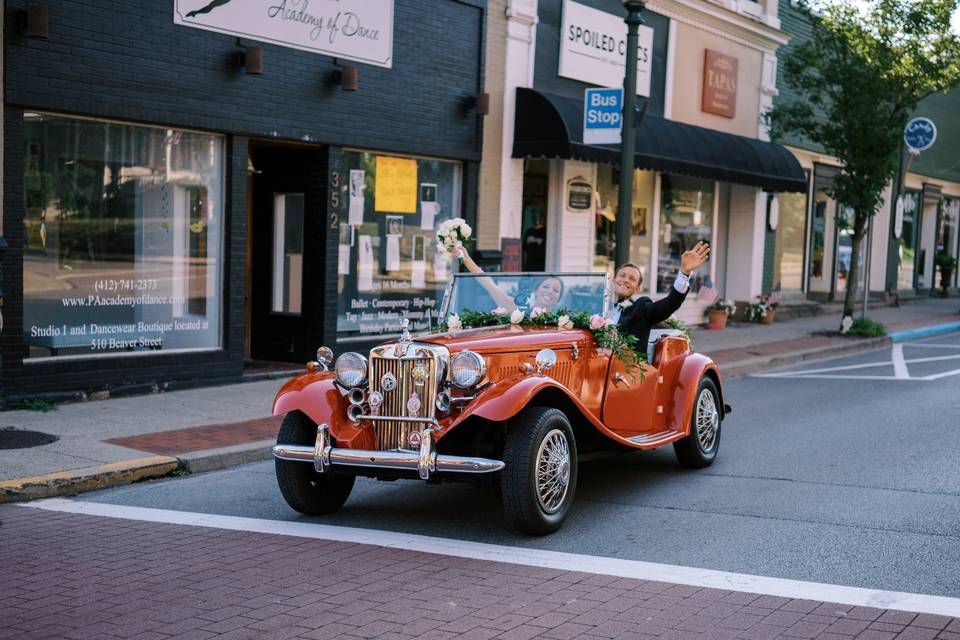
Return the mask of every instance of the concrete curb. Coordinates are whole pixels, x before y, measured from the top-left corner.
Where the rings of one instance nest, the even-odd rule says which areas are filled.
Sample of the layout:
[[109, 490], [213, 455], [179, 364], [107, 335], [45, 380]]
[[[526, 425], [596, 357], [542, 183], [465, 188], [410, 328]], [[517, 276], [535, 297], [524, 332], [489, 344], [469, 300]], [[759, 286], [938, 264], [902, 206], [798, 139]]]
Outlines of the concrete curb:
[[728, 365], [719, 364], [721, 375], [726, 379], [744, 376], [766, 369], [791, 365], [802, 362], [827, 359], [841, 355], [846, 355], [875, 349], [890, 345], [892, 341], [889, 336], [876, 338], [862, 339], [850, 339], [849, 344], [832, 345], [768, 356], [764, 356], [742, 360]]
[[949, 323], [919, 327], [912, 329], [892, 332], [887, 335], [894, 342], [900, 342], [934, 336], [960, 331], [960, 322]]
[[248, 463], [271, 459], [274, 441], [270, 440], [184, 454], [179, 457], [163, 456], [151, 456], [68, 471], [4, 481], [0, 481], [0, 503], [27, 501], [93, 491], [180, 474], [184, 475], [217, 470]]
[[167, 456], [151, 456], [73, 470], [0, 482], [0, 503], [22, 501], [97, 490], [115, 486], [168, 475], [176, 471], [180, 465], [178, 459]]

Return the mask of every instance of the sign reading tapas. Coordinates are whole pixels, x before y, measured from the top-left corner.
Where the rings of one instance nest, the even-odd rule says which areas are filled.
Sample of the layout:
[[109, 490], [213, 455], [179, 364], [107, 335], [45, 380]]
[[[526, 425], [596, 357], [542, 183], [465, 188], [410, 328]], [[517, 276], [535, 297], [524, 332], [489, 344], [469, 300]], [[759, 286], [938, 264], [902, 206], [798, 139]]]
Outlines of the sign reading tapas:
[[707, 49], [705, 55], [701, 111], [714, 114], [729, 118], [735, 118], [738, 62], [737, 58]]
[[392, 67], [393, 16], [394, 0], [175, 0], [174, 23], [178, 24], [223, 33], [388, 68]]

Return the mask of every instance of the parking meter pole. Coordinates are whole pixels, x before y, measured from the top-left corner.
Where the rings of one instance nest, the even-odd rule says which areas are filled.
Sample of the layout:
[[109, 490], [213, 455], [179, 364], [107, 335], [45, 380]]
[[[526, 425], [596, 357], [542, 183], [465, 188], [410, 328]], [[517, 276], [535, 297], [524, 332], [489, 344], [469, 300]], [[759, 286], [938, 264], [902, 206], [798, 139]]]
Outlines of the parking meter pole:
[[616, 264], [620, 265], [630, 261], [630, 251], [635, 143], [636, 89], [638, 36], [639, 26], [643, 24], [641, 13], [645, 6], [645, 0], [625, 0], [623, 3], [628, 13], [625, 19], [627, 26], [626, 60], [621, 141], [621, 152], [619, 194], [616, 228]]

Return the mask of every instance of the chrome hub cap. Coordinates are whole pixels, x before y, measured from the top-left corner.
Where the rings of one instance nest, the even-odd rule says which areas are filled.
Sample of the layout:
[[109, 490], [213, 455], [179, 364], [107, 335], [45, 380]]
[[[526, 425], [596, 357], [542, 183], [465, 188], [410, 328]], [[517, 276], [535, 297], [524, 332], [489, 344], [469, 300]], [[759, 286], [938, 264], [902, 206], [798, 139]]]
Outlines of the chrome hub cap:
[[701, 450], [705, 452], [710, 452], [715, 443], [717, 433], [720, 423], [720, 417], [712, 391], [706, 390], [699, 395], [696, 410], [696, 435], [698, 439]]
[[547, 434], [540, 444], [536, 459], [536, 486], [538, 502], [545, 513], [550, 514], [556, 513], [563, 504], [568, 491], [571, 474], [571, 466], [570, 453], [567, 438], [563, 431], [555, 429]]

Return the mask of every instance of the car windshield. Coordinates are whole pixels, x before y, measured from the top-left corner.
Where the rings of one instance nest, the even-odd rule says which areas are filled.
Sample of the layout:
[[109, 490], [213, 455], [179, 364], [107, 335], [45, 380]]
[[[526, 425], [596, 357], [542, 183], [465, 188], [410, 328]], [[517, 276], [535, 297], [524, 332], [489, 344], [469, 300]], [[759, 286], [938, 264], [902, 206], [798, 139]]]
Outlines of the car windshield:
[[490, 312], [498, 308], [511, 312], [515, 309], [530, 311], [537, 307], [549, 312], [570, 311], [605, 314], [609, 292], [609, 276], [605, 273], [544, 273], [524, 273], [456, 274], [444, 305], [443, 316], [469, 311]]

